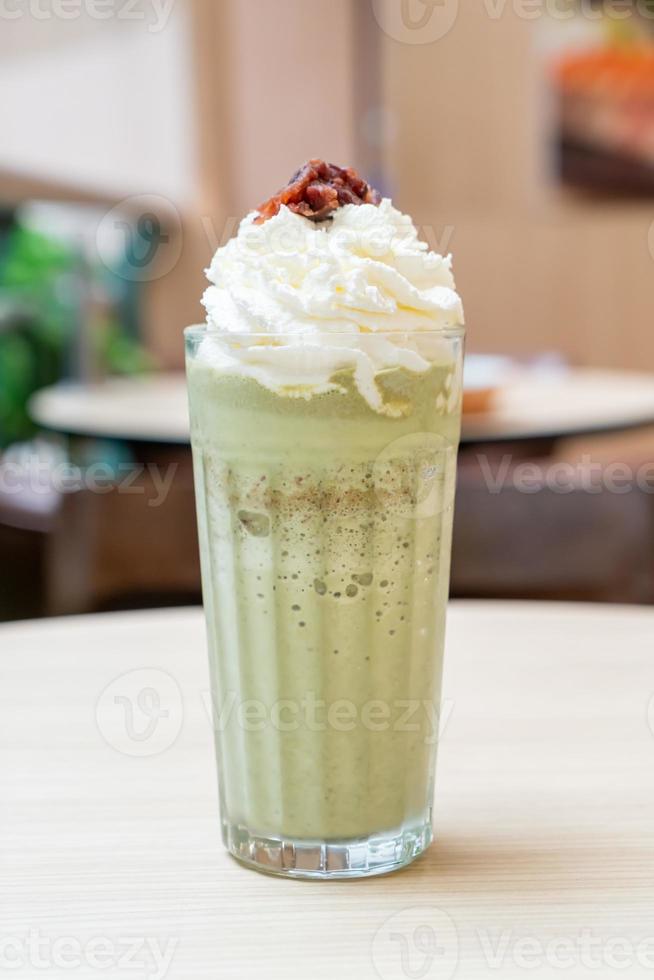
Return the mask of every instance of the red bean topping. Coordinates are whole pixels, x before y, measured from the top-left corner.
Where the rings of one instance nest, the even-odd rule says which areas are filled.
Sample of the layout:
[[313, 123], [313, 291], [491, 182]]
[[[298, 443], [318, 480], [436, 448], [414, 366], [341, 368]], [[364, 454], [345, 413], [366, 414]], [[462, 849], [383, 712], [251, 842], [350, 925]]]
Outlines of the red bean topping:
[[339, 207], [349, 204], [359, 205], [366, 204], [380, 205], [382, 199], [381, 194], [373, 188], [352, 168], [342, 168], [318, 159], [312, 159], [296, 172], [286, 186], [258, 208], [259, 215], [255, 223], [260, 224], [277, 214], [283, 204], [290, 210], [315, 222], [328, 220]]

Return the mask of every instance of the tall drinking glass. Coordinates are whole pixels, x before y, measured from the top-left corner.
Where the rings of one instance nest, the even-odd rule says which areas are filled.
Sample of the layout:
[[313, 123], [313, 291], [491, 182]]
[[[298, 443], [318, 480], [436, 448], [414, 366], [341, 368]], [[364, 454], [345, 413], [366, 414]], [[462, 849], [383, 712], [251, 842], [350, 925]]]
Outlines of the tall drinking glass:
[[[298, 390], [272, 391], [254, 378], [222, 370], [224, 335], [201, 326], [186, 330], [187, 365], [205, 611], [207, 622], [223, 837], [228, 850], [243, 863], [271, 873], [312, 878], [352, 877], [389, 872], [411, 862], [432, 840], [432, 809], [457, 451], [460, 430], [463, 329], [420, 334], [421, 353], [432, 367], [421, 374], [398, 368], [382, 370], [373, 380], [381, 402], [377, 411], [361, 395], [352, 370], [338, 373], [330, 390], [310, 394]], [[247, 338], [247, 344], [270, 343], [269, 336]], [[274, 342], [298, 344], [297, 336]], [[306, 349], [307, 371], [313, 353]]]

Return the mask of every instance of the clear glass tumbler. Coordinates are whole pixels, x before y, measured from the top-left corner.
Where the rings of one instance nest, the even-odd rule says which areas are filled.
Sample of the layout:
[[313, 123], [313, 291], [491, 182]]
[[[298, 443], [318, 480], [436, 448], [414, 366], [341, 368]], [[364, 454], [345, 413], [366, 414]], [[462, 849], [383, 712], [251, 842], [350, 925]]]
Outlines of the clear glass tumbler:
[[[228, 850], [241, 862], [269, 873], [312, 878], [354, 877], [388, 872], [407, 864], [424, 850], [432, 840], [432, 809], [457, 452], [461, 412], [463, 330], [420, 334], [421, 353], [432, 366], [422, 373], [389, 368], [374, 377], [379, 411], [360, 394], [352, 370], [338, 371], [328, 389], [304, 398], [300, 389], [271, 390], [254, 377], [224, 370], [224, 336], [194, 326], [186, 331], [187, 366], [205, 611], [207, 621], [223, 836]], [[316, 351], [307, 347], [305, 368], [310, 371]], [[271, 340], [249, 336], [248, 346]], [[280, 345], [298, 340], [277, 338]]]

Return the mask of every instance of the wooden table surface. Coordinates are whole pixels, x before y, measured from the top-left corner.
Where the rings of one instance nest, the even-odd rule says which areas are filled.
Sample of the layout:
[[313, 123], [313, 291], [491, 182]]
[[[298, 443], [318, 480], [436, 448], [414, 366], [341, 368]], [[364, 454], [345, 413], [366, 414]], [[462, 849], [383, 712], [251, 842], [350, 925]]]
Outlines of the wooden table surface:
[[[515, 372], [497, 392], [492, 408], [486, 413], [464, 416], [461, 442], [534, 440], [627, 429], [654, 423], [654, 375], [633, 372], [578, 369], [554, 373], [523, 369]], [[45, 428], [67, 434], [186, 445], [190, 441], [185, 378], [180, 374], [161, 374], [144, 377], [113, 378], [97, 385], [63, 384], [44, 389], [32, 399], [30, 410], [35, 421]]]
[[0, 631], [0, 866], [0, 963], [12, 977], [31, 977], [307, 980], [510, 977], [650, 977], [654, 959], [654, 609], [515, 603], [452, 603], [449, 619], [443, 729], [437, 785], [436, 844], [408, 870], [387, 878], [321, 883], [280, 880], [245, 870], [227, 857], [220, 843], [207, 691], [203, 622], [198, 610], [155, 611], [1, 626]]

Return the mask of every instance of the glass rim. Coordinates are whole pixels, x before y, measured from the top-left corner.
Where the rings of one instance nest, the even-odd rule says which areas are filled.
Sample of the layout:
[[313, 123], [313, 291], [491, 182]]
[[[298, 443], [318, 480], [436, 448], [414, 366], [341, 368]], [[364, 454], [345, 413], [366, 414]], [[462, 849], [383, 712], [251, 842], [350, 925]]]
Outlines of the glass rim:
[[[245, 339], [264, 340], [294, 338], [305, 338], [310, 341], [313, 335], [291, 331], [275, 334], [268, 332], [245, 332], [216, 331], [206, 323], [187, 326], [183, 331], [185, 339], [189, 340], [202, 339], [208, 336], [213, 336], [218, 340], [225, 340], [231, 338], [242, 343]], [[421, 337], [455, 339], [464, 337], [466, 332], [466, 325], [456, 326], [423, 330], [382, 330], [369, 331], [359, 335], [365, 338], [379, 337], [384, 339], [410, 336]], [[343, 337], [349, 339], [357, 335], [352, 332], [330, 330], [325, 332], [330, 336], [337, 338]]]

